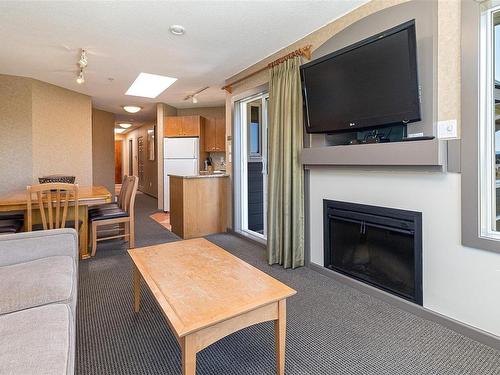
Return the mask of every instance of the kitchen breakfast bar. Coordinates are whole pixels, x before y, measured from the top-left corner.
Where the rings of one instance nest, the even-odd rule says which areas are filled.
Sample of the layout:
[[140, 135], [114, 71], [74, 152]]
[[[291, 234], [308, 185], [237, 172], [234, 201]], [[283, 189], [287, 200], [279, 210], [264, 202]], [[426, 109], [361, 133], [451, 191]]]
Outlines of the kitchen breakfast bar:
[[172, 228], [172, 232], [184, 239], [199, 237], [215, 233], [225, 232], [227, 229], [227, 190], [229, 187], [229, 175], [220, 173], [213, 173], [211, 174], [202, 174], [189, 176], [169, 175], [170, 181], [170, 221]]

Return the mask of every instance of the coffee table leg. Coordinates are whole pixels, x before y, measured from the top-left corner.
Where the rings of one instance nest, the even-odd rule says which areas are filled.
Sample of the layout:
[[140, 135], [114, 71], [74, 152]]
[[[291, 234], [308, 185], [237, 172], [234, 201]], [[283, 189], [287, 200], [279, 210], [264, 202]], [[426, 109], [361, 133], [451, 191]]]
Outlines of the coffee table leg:
[[188, 335], [182, 338], [182, 343], [181, 347], [182, 353], [182, 375], [196, 375], [196, 351], [192, 337]]
[[139, 271], [135, 265], [134, 264], [133, 279], [134, 299], [134, 310], [136, 313], [139, 312], [140, 306], [140, 287], [141, 275]]
[[278, 302], [278, 319], [274, 321], [275, 327], [275, 348], [276, 352], [277, 374], [280, 375], [285, 375], [285, 350], [286, 328], [286, 300], [284, 299]]

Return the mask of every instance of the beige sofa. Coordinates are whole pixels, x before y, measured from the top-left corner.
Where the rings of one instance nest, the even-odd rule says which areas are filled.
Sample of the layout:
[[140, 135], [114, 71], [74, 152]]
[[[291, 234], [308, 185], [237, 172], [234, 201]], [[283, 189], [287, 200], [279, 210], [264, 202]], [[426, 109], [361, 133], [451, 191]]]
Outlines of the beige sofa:
[[74, 374], [75, 353], [77, 284], [78, 274], [78, 244], [76, 232], [72, 229], [58, 229], [56, 230], [22, 233], [0, 236], [0, 374], [41, 375]]

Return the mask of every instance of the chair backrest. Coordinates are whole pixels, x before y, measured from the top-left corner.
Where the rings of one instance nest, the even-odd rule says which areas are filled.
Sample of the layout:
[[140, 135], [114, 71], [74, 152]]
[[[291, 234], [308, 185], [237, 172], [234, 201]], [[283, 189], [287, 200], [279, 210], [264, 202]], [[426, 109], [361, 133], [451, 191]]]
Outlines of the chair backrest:
[[34, 203], [38, 206], [43, 227], [44, 230], [62, 228], [66, 225], [69, 203], [73, 201], [74, 211], [74, 221], [75, 229], [78, 233], [78, 185], [65, 183], [45, 183], [27, 187], [27, 222], [26, 230], [31, 232], [33, 223], [33, 207]]
[[122, 209], [124, 209], [125, 196], [126, 194], [128, 182], [128, 176], [126, 175], [124, 175], [121, 186], [119, 194], [117, 198], [117, 202], [119, 207]]
[[133, 218], [134, 214], [135, 199], [138, 187], [138, 177], [136, 176], [130, 176], [128, 177], [127, 178], [127, 189], [125, 194], [124, 203], [122, 209], [126, 211], [129, 215], [129, 217]]

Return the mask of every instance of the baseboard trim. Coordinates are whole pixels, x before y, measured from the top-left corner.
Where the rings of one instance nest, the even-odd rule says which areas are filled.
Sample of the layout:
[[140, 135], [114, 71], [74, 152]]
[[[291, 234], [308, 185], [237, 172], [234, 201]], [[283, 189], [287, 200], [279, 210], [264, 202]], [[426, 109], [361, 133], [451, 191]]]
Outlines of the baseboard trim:
[[263, 240], [259, 240], [245, 233], [236, 231], [230, 228], [227, 228], [227, 232], [238, 237], [249, 241], [250, 242], [263, 248], [266, 249], [267, 247], [266, 243], [263, 242]]
[[483, 344], [491, 347], [500, 351], [500, 337], [433, 311], [421, 306], [417, 305], [398, 297], [379, 289], [366, 284], [334, 271], [313, 263], [309, 263], [309, 268], [319, 273], [336, 280], [348, 286], [352, 287], [401, 309], [427, 320], [432, 321]]

